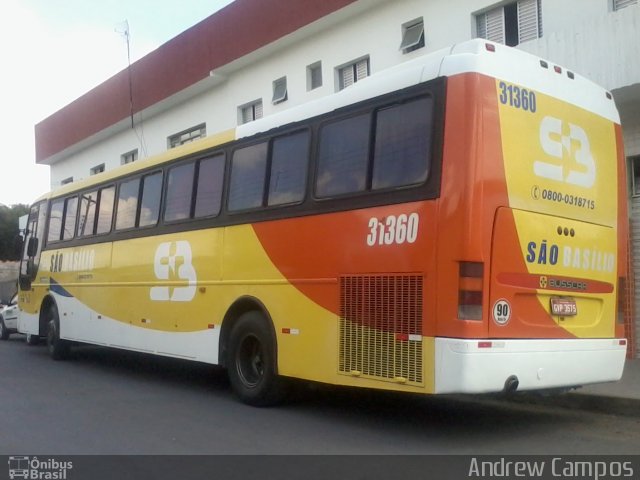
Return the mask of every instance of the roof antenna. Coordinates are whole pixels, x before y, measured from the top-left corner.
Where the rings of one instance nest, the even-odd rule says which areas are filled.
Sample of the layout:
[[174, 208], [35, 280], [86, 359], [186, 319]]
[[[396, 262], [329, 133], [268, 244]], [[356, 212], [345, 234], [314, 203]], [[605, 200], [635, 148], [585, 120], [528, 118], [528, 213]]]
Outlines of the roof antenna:
[[129, 94], [130, 110], [131, 128], [134, 129], [134, 119], [133, 102], [132, 79], [131, 61], [130, 50], [130, 31], [128, 21], [126, 19], [117, 26], [116, 25], [115, 31], [125, 37], [127, 47], [128, 75]]

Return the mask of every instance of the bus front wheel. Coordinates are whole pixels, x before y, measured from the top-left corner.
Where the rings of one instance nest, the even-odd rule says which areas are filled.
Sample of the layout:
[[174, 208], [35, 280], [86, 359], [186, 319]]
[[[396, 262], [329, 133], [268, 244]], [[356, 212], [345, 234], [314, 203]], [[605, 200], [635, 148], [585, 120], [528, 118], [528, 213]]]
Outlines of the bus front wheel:
[[277, 404], [284, 398], [285, 392], [284, 380], [277, 375], [276, 366], [276, 347], [266, 319], [258, 312], [252, 311], [241, 315], [233, 326], [229, 338], [228, 374], [232, 388], [236, 396], [244, 403], [255, 406], [267, 406]]
[[48, 312], [47, 346], [50, 356], [55, 360], [62, 360], [67, 358], [70, 351], [70, 347], [68, 342], [60, 338], [60, 327], [57, 307], [54, 305], [50, 305]]

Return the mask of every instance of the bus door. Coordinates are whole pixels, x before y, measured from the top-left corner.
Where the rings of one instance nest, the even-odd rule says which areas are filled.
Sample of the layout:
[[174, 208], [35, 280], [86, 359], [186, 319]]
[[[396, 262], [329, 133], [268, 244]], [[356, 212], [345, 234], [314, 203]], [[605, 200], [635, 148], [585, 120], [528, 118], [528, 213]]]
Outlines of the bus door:
[[33, 283], [36, 282], [38, 272], [43, 241], [47, 206], [46, 202], [42, 202], [32, 206], [29, 214], [22, 251], [19, 279], [20, 294], [19, 299], [21, 315], [19, 313], [18, 330], [22, 333], [26, 333], [39, 334], [39, 325], [37, 315], [22, 315], [22, 312], [25, 308], [28, 312], [35, 313], [39, 307], [38, 305], [30, 305], [31, 302], [40, 297], [33, 294]]

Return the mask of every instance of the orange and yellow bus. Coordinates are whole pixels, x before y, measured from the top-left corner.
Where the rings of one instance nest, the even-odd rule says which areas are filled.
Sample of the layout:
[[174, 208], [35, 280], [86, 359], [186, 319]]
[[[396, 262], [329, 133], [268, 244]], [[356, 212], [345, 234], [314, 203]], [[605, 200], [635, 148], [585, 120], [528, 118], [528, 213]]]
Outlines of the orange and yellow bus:
[[236, 395], [247, 404], [262, 405], [281, 399], [288, 377], [332, 384], [419, 393], [487, 392], [559, 388], [617, 380], [622, 373], [626, 351], [622, 315], [627, 233], [626, 186], [620, 120], [611, 94], [570, 70], [502, 45], [476, 40], [418, 58], [365, 79], [337, 93], [62, 188], [38, 200], [31, 208], [20, 274], [20, 331], [46, 337], [52, 358], [63, 359], [73, 344], [86, 343], [224, 365]]

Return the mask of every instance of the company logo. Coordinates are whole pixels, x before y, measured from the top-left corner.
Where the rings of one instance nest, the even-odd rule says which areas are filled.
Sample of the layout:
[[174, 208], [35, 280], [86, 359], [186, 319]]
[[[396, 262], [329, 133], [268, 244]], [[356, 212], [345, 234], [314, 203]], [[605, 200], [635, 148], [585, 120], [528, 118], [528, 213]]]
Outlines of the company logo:
[[539, 282], [540, 286], [540, 288], [544, 288], [543, 289], [547, 288], [548, 282], [547, 277], [545, 276], [540, 276]]
[[551, 288], [572, 290], [585, 291], [587, 290], [587, 283], [580, 281], [563, 279], [549, 278], [549, 285]]
[[586, 188], [590, 188], [594, 185], [596, 177], [596, 165], [591, 150], [589, 139], [584, 129], [572, 123], [565, 124], [561, 119], [545, 116], [540, 125], [539, 138], [542, 149], [550, 157], [542, 161], [534, 161], [534, 173], [540, 177]]
[[178, 281], [186, 281], [189, 285], [176, 287], [168, 286], [160, 286], [152, 287], [150, 291], [150, 300], [157, 301], [188, 302], [194, 298], [196, 291], [197, 275], [194, 267], [192, 263], [192, 252], [190, 243], [186, 241], [178, 241], [176, 242], [165, 242], [160, 244], [156, 249], [154, 262], [154, 270], [156, 278], [161, 281], [173, 282]]
[[61, 461], [50, 458], [43, 460], [37, 457], [21, 456], [10, 456], [8, 461], [9, 473], [9, 478], [12, 480], [18, 478], [36, 480], [66, 480], [68, 478], [68, 471], [73, 469], [73, 462], [69, 461]]
[[544, 239], [540, 242], [531, 241], [527, 245], [525, 259], [527, 263], [531, 264], [559, 266], [592, 272], [613, 272], [616, 265], [615, 259], [616, 259], [615, 253], [602, 250], [595, 248], [574, 247], [566, 245], [550, 244]]

